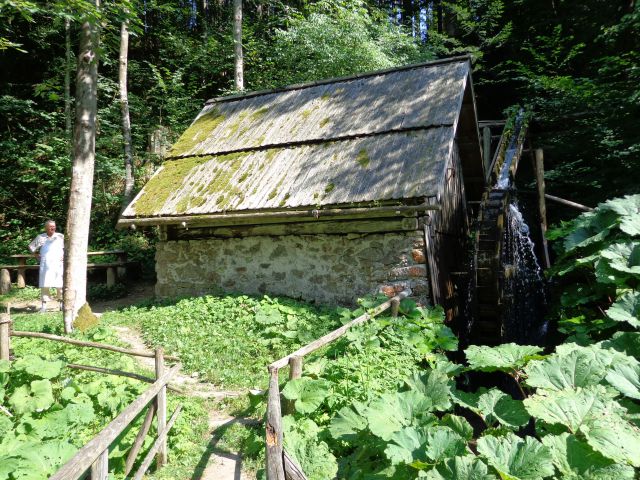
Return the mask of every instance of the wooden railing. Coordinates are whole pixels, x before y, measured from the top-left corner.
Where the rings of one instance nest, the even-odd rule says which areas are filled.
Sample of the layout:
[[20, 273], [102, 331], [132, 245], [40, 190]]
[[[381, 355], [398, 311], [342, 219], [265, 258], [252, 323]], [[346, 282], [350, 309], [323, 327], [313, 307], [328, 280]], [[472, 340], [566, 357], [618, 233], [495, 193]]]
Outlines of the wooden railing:
[[10, 342], [11, 337], [33, 338], [70, 344], [82, 347], [97, 348], [124, 354], [155, 359], [155, 379], [128, 372], [84, 365], [68, 364], [68, 368], [92, 371], [136, 379], [153, 384], [139, 396], [95, 437], [78, 451], [69, 461], [49, 478], [53, 480], [75, 480], [84, 477], [85, 473], [90, 470], [89, 479], [94, 480], [106, 480], [108, 476], [108, 458], [109, 446], [136, 418], [148, 406], [145, 418], [125, 462], [125, 477], [130, 474], [155, 416], [157, 420], [157, 438], [132, 479], [141, 480], [156, 456], [156, 467], [161, 467], [167, 463], [167, 436], [181, 410], [180, 404], [167, 422], [167, 388], [180, 392], [180, 389], [170, 386], [169, 382], [181, 368], [179, 363], [167, 369], [164, 360], [178, 360], [173, 356], [165, 356], [162, 348], [158, 348], [153, 352], [128, 349], [111, 345], [85, 341], [37, 332], [12, 331], [9, 307], [6, 313], [0, 313], [0, 359], [9, 360], [11, 347]]
[[289, 379], [301, 378], [303, 367], [303, 357], [323, 347], [342, 336], [351, 328], [365, 322], [390, 309], [392, 317], [397, 317], [400, 301], [411, 293], [406, 290], [387, 301], [339, 328], [331, 332], [290, 354], [272, 363], [267, 367], [270, 375], [265, 431], [266, 453], [266, 472], [268, 480], [301, 480], [306, 478], [302, 470], [288, 454], [283, 447], [282, 416], [278, 375], [280, 369], [288, 365], [290, 366]]

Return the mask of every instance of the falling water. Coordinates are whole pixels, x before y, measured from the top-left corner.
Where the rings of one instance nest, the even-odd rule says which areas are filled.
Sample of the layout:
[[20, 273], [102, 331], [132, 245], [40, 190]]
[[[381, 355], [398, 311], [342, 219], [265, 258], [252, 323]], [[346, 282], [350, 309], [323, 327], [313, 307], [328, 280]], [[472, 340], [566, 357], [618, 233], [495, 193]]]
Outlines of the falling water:
[[534, 251], [534, 244], [529, 235], [529, 228], [525, 222], [517, 202], [515, 201], [509, 205], [506, 214], [506, 224], [504, 241], [503, 262], [505, 274], [504, 285], [504, 341], [525, 344], [542, 344], [546, 335], [548, 326], [544, 318], [545, 299], [542, 272]]

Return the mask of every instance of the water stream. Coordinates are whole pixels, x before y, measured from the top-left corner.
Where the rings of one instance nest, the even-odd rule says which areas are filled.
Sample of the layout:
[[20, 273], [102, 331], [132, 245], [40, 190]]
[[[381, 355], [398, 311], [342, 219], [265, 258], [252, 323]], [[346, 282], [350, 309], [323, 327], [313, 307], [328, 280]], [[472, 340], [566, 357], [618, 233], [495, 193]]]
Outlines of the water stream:
[[530, 232], [521, 212], [517, 201], [513, 201], [508, 207], [506, 214], [506, 226], [504, 234], [503, 263], [505, 275], [504, 284], [503, 341], [524, 344], [544, 344], [545, 337], [548, 329], [548, 322], [544, 320], [545, 308], [545, 292], [542, 271], [534, 251], [534, 244], [530, 237]]

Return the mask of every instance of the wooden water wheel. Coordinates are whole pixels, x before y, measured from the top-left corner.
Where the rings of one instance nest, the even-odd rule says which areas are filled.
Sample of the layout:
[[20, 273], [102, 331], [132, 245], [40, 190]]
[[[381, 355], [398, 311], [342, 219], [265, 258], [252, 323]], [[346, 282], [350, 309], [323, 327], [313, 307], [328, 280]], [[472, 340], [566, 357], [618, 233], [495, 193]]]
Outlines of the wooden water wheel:
[[476, 246], [474, 258], [476, 277], [476, 305], [475, 320], [472, 325], [471, 332], [472, 343], [494, 345], [501, 343], [502, 335], [502, 316], [505, 304], [504, 291], [504, 281], [506, 272], [503, 267], [503, 243], [505, 227], [506, 210], [509, 204], [510, 195], [508, 190], [495, 189], [486, 193], [480, 209], [476, 234]]

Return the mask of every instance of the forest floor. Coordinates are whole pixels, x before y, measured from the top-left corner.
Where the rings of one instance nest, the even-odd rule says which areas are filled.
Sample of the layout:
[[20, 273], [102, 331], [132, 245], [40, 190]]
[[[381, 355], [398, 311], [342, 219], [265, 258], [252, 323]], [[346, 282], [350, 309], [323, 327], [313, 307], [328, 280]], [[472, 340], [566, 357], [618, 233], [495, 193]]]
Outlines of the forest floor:
[[[246, 423], [254, 420], [230, 416], [222, 410], [210, 410], [209, 415], [209, 441], [205, 454], [208, 458], [203, 457], [195, 468], [190, 480], [250, 480], [254, 475], [247, 475], [242, 472], [242, 456], [238, 453], [231, 453], [215, 448], [220, 438], [217, 430], [223, 430], [235, 423]], [[241, 396], [247, 392], [224, 390], [220, 390], [210, 383], [202, 382], [196, 377], [179, 373], [172, 383], [185, 391], [186, 396], [197, 397], [220, 401], [229, 398]], [[95, 301], [92, 305], [92, 310], [98, 317], [107, 312], [139, 304], [154, 299], [154, 288], [152, 284], [133, 284], [126, 297], [110, 300]], [[113, 327], [122, 342], [137, 350], [148, 350], [140, 332], [131, 327], [119, 325]], [[22, 300], [11, 304], [11, 310], [24, 313], [39, 313], [40, 305], [40, 300]], [[144, 368], [154, 370], [154, 360], [150, 358], [135, 357]], [[58, 301], [52, 301], [47, 304], [47, 311], [57, 311], [59, 307]]]

